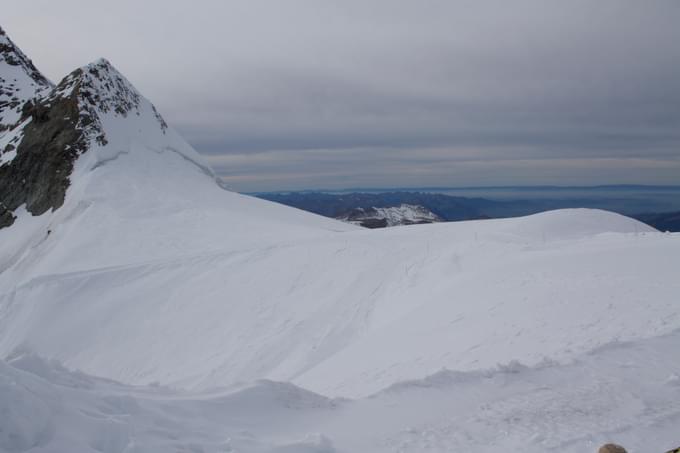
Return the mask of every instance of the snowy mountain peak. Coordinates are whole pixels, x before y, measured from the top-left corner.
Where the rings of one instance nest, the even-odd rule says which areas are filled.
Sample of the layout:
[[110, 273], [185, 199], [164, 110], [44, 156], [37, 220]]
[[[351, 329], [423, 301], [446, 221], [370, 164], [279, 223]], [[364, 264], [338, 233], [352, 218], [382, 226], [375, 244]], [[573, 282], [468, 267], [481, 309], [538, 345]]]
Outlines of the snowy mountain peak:
[[[95, 169], [104, 163], [123, 155], [153, 152], [177, 155], [212, 178], [212, 172], [193, 149], [169, 127], [153, 105], [107, 60], [102, 58], [71, 72], [54, 87], [36, 71], [33, 64], [2, 34], [6, 57], [2, 66], [3, 92], [11, 93], [15, 83], [5, 81], [23, 78], [21, 92], [27, 94], [24, 99], [12, 98], [11, 108], [15, 115], [7, 120], [4, 134], [0, 135], [0, 228], [12, 225], [16, 217], [16, 210], [22, 206], [32, 215], [40, 215], [63, 206], [67, 190], [74, 182], [77, 159], [82, 174]], [[163, 162], [159, 162], [155, 173], [164, 174]]]
[[[65, 77], [52, 92], [46, 100], [46, 104], [53, 104], [56, 100], [70, 98], [78, 102], [79, 106], [80, 127], [89, 138], [94, 138], [101, 144], [105, 144], [107, 141], [101, 117], [105, 115], [125, 118], [133, 114], [138, 116], [142, 115], [144, 99], [134, 86], [106, 59], [101, 58], [74, 71]], [[167, 129], [167, 124], [154, 106], [149, 103], [150, 109], [157, 122], [160, 129], [164, 134]]]
[[15, 125], [19, 119], [23, 105], [26, 101], [43, 95], [53, 87], [52, 83], [38, 70], [32, 62], [13, 42], [0, 26], [0, 135]]
[[398, 206], [386, 207], [356, 208], [337, 219], [340, 220], [369, 228], [378, 228], [405, 225], [421, 224], [441, 222], [441, 218], [426, 208], [420, 205], [402, 204]]
[[[117, 116], [126, 117], [131, 114], [141, 115], [141, 103], [143, 98], [134, 86], [105, 58], [101, 58], [77, 70], [64, 80], [62, 89], [69, 90], [79, 88], [80, 94], [88, 104], [101, 113], [106, 114], [112, 113]], [[150, 105], [163, 133], [168, 128], [167, 124], [152, 104]]]
[[124, 117], [139, 107], [140, 97], [139, 93], [108, 60], [101, 58], [72, 72], [62, 80], [51, 95], [50, 98], [60, 97], [79, 96], [86, 104], [101, 113], [113, 112]]
[[0, 29], [0, 62], [7, 65], [21, 67], [36, 83], [45, 87], [50, 87], [53, 85], [38, 70], [32, 62], [14, 43], [9, 37], [1, 26]]

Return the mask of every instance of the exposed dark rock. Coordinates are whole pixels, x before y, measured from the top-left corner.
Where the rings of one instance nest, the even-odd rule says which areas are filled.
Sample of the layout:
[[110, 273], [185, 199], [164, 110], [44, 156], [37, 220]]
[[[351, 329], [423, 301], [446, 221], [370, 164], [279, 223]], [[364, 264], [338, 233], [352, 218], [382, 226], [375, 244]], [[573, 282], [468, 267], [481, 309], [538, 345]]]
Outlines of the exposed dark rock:
[[24, 114], [32, 120], [24, 127], [22, 136], [16, 148], [16, 155], [12, 161], [0, 167], [0, 202], [11, 211], [26, 203], [26, 210], [35, 215], [39, 215], [50, 209], [60, 207], [63, 203], [66, 190], [69, 185], [69, 179], [76, 157], [87, 148], [87, 141], [83, 129], [79, 127], [79, 111], [78, 102], [74, 97], [50, 100], [46, 100], [33, 104], [24, 109]]
[[351, 210], [345, 214], [337, 217], [340, 220], [353, 223], [369, 229], [373, 229], [384, 228], [388, 226], [388, 222], [386, 218], [380, 216], [378, 212], [373, 206], [369, 208], [356, 208]]
[[49, 81], [43, 76], [30, 59], [25, 56], [11, 40], [6, 34], [2, 27], [0, 27], [0, 57], [8, 64], [14, 66], [23, 66], [34, 80], [46, 86], [50, 85]]
[[154, 115], [159, 122], [162, 132], [163, 130], [164, 134], [168, 127], [167, 123], [158, 111], [154, 105], [152, 105], [152, 107]]
[[358, 224], [363, 227], [367, 228], [372, 229], [384, 228], [388, 226], [388, 222], [386, 218], [372, 217], [367, 217], [363, 215], [357, 215], [356, 211], [351, 211], [345, 218], [342, 218], [342, 220]]
[[611, 444], [606, 444], [601, 447], [598, 451], [598, 453], [626, 453], [626, 449], [619, 445], [609, 443]]
[[0, 228], [4, 228], [4, 227], [12, 225], [16, 217], [4, 206], [0, 204]]
[[[101, 121], [102, 115], [125, 117], [131, 114], [140, 115], [141, 94], [106, 60], [102, 59], [85, 67], [75, 70], [67, 76], [43, 98], [28, 100], [22, 104], [20, 119], [15, 127], [6, 134], [14, 134], [5, 149], [0, 151], [4, 154], [15, 150], [16, 154], [0, 167], [0, 199], [5, 213], [0, 224], [0, 228], [9, 225], [14, 219], [12, 211], [24, 204], [31, 214], [39, 215], [51, 209], [56, 209], [63, 205], [76, 159], [94, 144], [103, 146], [108, 143]], [[167, 129], [167, 125], [156, 109], [151, 107], [163, 133]]]
[[25, 203], [28, 211], [34, 215], [40, 215], [50, 209], [56, 209], [63, 205], [66, 191], [70, 184], [70, 178], [76, 158], [88, 149], [92, 141], [106, 145], [106, 139], [97, 113], [114, 110], [124, 115], [140, 101], [137, 92], [126, 92], [122, 100], [113, 94], [96, 90], [95, 84], [101, 82], [113, 90], [120, 87], [121, 81], [95, 78], [89, 76], [101, 77], [100, 73], [109, 68], [107, 61], [102, 61], [100, 66], [89, 67], [90, 74], [86, 74], [83, 68], [74, 71], [61, 81], [46, 98], [26, 102], [22, 109], [21, 123], [30, 119], [21, 131], [11, 132], [17, 134], [11, 146], [16, 147], [16, 156], [8, 163], [0, 167], [0, 201], [10, 212]]
[[[76, 159], [93, 146], [109, 143], [101, 121], [105, 117], [125, 117], [142, 114], [140, 107], [143, 99], [137, 90], [106, 60], [102, 59], [71, 72], [55, 87], [37, 70], [33, 64], [13, 43], [0, 27], [0, 136], [3, 140], [3, 147], [0, 151], [4, 163], [0, 163], [0, 228], [11, 225], [15, 218], [13, 211], [25, 204], [27, 211], [36, 216], [63, 206]], [[152, 112], [164, 134], [168, 125], [151, 104]]]

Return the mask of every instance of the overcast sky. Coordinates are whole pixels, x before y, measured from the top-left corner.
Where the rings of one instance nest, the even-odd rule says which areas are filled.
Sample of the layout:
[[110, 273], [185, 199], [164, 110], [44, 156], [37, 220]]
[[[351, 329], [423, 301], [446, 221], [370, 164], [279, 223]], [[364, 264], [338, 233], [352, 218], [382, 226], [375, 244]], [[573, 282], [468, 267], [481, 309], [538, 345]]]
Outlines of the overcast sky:
[[335, 0], [152, 1], [21, 0], [3, 5], [2, 27], [48, 77], [56, 81], [75, 68], [102, 56], [110, 59], [212, 165], [231, 187], [240, 191], [364, 187], [525, 185], [542, 184], [575, 185], [622, 183], [680, 184], [680, 0], [512, 0], [482, 1], [430, 0]]

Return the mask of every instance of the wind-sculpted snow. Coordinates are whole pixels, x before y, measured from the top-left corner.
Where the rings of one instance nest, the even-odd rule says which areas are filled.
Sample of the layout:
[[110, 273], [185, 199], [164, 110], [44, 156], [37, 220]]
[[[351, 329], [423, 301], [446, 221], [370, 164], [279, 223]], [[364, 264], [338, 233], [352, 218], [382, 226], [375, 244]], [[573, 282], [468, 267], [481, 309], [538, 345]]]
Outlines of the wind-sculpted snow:
[[131, 387], [67, 370], [57, 362], [45, 360], [29, 352], [16, 353], [6, 362], [0, 361], [0, 451], [80, 452], [163, 452], [172, 451], [266, 453], [414, 452], [479, 452], [516, 451], [542, 453], [549, 450], [570, 453], [595, 452], [599, 445], [615, 439], [633, 451], [663, 452], [677, 444], [677, 424], [680, 417], [680, 366], [676, 358], [680, 337], [677, 331], [667, 336], [599, 348], [565, 365], [546, 363], [533, 368], [516, 363], [481, 372], [461, 372], [443, 371], [422, 380], [402, 383], [369, 398], [354, 400], [331, 400], [288, 384], [266, 381], [224, 389], [190, 392], [157, 386]]
[[[330, 400], [284, 383], [262, 382], [240, 388], [189, 394], [155, 386], [145, 387], [132, 387], [66, 370], [59, 363], [45, 360], [31, 353], [22, 353], [0, 363], [0, 452], [36, 451], [57, 453], [67, 451], [75, 453], [97, 451], [104, 453], [189, 451], [212, 452], [239, 451], [269, 453], [293, 452], [330, 453], [335, 451], [329, 440], [321, 435], [303, 431], [294, 424], [312, 422], [318, 414], [331, 414], [337, 405]], [[278, 430], [290, 428], [293, 434], [281, 435]]]

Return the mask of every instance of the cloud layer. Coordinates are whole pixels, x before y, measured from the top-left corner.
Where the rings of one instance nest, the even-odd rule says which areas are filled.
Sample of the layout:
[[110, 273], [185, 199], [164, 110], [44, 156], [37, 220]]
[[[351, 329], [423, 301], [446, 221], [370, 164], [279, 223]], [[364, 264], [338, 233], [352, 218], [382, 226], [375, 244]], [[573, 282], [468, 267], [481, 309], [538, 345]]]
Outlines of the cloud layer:
[[102, 2], [36, 0], [14, 3], [3, 11], [5, 28], [46, 73], [54, 79], [99, 56], [107, 56], [146, 94], [198, 150], [207, 155], [228, 183], [238, 190], [296, 189], [320, 187], [531, 184], [680, 183], [680, 11], [680, 2], [669, 0], [508, 1], [290, 0], [283, 2], [257, 0], [172, 2], [167, 0]]

